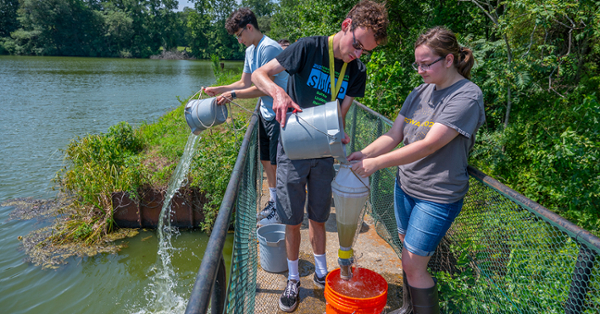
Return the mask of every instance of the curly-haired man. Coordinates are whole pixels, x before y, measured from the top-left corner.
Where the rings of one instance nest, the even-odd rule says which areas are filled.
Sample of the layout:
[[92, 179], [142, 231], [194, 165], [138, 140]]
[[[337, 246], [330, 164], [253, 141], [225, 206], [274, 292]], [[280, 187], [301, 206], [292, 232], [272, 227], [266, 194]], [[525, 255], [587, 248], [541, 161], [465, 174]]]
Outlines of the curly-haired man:
[[[387, 35], [386, 29], [389, 22], [384, 4], [368, 1], [362, 1], [353, 7], [341, 25], [341, 31], [331, 36], [319, 36], [303, 38], [291, 45], [274, 59], [253, 73], [252, 80], [257, 87], [274, 98], [273, 107], [277, 119], [284, 128], [287, 110], [294, 109], [300, 110], [321, 105], [336, 98], [341, 102], [341, 111], [344, 119], [355, 97], [364, 97], [366, 78], [366, 67], [359, 59], [362, 53], [373, 49], [386, 41]], [[280, 309], [287, 312], [294, 311], [299, 303], [299, 291], [300, 281], [298, 264], [300, 241], [300, 229], [304, 214], [306, 195], [306, 187], [308, 187], [307, 211], [309, 220], [309, 233], [315, 260], [315, 273], [312, 279], [317, 286], [323, 288], [327, 271], [325, 246], [326, 242], [325, 223], [329, 216], [332, 196], [331, 185], [334, 176], [333, 161], [332, 157], [301, 160], [290, 160], [280, 143], [277, 154], [277, 213], [286, 227], [286, 247], [289, 272], [287, 285], [279, 300]], [[273, 82], [270, 77], [286, 70], [290, 76], [288, 82], [287, 91]], [[329, 87], [333, 74], [342, 81], [340, 89], [334, 91]], [[333, 51], [333, 70], [329, 58], [329, 50]], [[348, 143], [349, 139], [346, 134], [342, 143]]]

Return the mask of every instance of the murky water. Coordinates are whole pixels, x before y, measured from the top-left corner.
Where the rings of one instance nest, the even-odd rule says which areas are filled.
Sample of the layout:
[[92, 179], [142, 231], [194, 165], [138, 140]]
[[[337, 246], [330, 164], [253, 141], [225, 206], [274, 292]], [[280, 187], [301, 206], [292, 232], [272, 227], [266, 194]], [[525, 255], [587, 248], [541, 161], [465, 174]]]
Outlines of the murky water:
[[373, 276], [374, 273], [368, 270], [358, 267], [353, 267], [353, 277], [349, 280], [341, 279], [339, 271], [333, 273], [328, 278], [328, 283], [333, 291], [335, 291], [347, 297], [356, 298], [371, 298], [379, 296], [386, 291], [387, 287], [386, 281], [381, 279], [379, 275]]
[[[51, 179], [61, 166], [61, 151], [72, 138], [90, 133], [106, 132], [111, 125], [124, 121], [137, 125], [145, 121], [151, 122], [180, 104], [176, 97], [187, 98], [201, 87], [215, 82], [208, 61], [107, 59], [91, 58], [36, 57], [0, 56], [0, 202], [19, 197], [49, 198], [56, 194], [52, 189]], [[154, 284], [152, 277], [157, 261], [162, 260], [158, 254], [159, 243], [156, 231], [142, 231], [138, 236], [126, 240], [128, 247], [115, 254], [82, 259], [73, 257], [67, 265], [57, 270], [42, 270], [24, 261], [18, 238], [50, 222], [45, 221], [8, 219], [13, 207], [0, 207], [0, 313], [134, 313], [148, 308], [148, 287]], [[172, 235], [171, 264], [178, 283], [173, 292], [184, 300], [189, 297], [208, 237], [200, 232], [184, 230]], [[231, 254], [231, 238], [226, 245], [224, 256], [227, 263]], [[239, 67], [242, 63], [226, 63], [226, 67]]]

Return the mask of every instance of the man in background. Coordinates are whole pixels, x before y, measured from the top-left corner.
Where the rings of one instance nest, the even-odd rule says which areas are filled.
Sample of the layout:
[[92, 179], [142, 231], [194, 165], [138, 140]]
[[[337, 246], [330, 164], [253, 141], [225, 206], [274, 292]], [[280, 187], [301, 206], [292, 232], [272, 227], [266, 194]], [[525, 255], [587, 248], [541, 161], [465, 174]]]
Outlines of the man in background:
[[[259, 127], [260, 159], [266, 174], [270, 197], [266, 207], [256, 216], [260, 226], [281, 222], [276, 211], [276, 153], [280, 130], [279, 122], [275, 118], [275, 114], [272, 108], [274, 99], [251, 84], [251, 74], [257, 69], [275, 58], [282, 50], [281, 46], [275, 41], [261, 33], [254, 13], [249, 8], [241, 8], [231, 13], [225, 24], [228, 33], [236, 37], [238, 41], [246, 46], [244, 66], [241, 80], [225, 86], [207, 87], [204, 91], [210, 96], [221, 95], [216, 98], [219, 105], [227, 103], [231, 100], [238, 98], [253, 98], [260, 97], [260, 120]], [[287, 85], [288, 73], [282, 72], [269, 77], [275, 84], [285, 89]]]
[[[359, 59], [362, 53], [373, 49], [386, 40], [388, 20], [385, 5], [370, 1], [362, 1], [353, 7], [341, 25], [341, 30], [332, 36], [317, 36], [303, 38], [291, 45], [274, 59], [253, 73], [252, 81], [260, 90], [273, 97], [276, 118], [284, 128], [287, 110], [315, 107], [336, 99], [341, 103], [341, 114], [344, 119], [355, 97], [364, 97], [366, 81], [366, 67]], [[279, 306], [282, 311], [290, 312], [295, 310], [299, 302], [300, 279], [298, 265], [301, 236], [300, 230], [304, 215], [305, 201], [309, 222], [309, 234], [315, 260], [315, 273], [312, 279], [317, 287], [324, 288], [327, 272], [325, 223], [329, 217], [332, 196], [331, 185], [334, 176], [333, 157], [298, 160], [290, 160], [280, 143], [277, 155], [277, 213], [286, 227], [286, 250], [289, 268], [287, 285], [279, 300]], [[290, 75], [287, 90], [274, 82], [271, 77], [285, 71]], [[340, 83], [334, 91], [330, 86], [331, 81]], [[342, 142], [349, 143], [347, 134]], [[329, 54], [333, 55], [332, 61]]]

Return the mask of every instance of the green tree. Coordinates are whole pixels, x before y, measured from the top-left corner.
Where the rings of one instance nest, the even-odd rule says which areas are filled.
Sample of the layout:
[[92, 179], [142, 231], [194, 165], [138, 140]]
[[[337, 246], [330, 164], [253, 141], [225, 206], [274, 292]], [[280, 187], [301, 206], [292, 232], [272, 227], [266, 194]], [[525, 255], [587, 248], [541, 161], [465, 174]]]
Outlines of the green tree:
[[[33, 50], [20, 50], [21, 53], [30, 54], [60, 55], [73, 56], [94, 56], [100, 54], [97, 48], [102, 46], [99, 40], [103, 20], [101, 14], [88, 8], [86, 4], [80, 0], [23, 0], [18, 11], [18, 18], [23, 28], [19, 33], [18, 39], [13, 42], [21, 42], [23, 47], [32, 47]], [[34, 40], [34, 43], [27, 43]]]
[[20, 25], [17, 19], [17, 12], [19, 5], [19, 0], [0, 0], [0, 37], [9, 37], [10, 33], [18, 29]]
[[124, 51], [129, 51], [128, 48], [129, 48], [134, 34], [133, 29], [133, 19], [126, 14], [125, 12], [108, 10], [109, 11], [105, 11], [105, 25], [106, 33], [105, 31], [106, 48], [111, 56], [125, 56], [129, 54]]

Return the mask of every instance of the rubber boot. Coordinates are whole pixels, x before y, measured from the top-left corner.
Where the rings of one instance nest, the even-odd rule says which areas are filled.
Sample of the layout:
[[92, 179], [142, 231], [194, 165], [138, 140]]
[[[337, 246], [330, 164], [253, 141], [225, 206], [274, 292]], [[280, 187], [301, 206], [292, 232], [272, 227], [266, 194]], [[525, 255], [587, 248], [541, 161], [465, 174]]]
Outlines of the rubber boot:
[[410, 294], [409, 287], [407, 279], [406, 274], [407, 273], [403, 272], [403, 300], [402, 307], [393, 311], [388, 313], [389, 314], [408, 314], [412, 313], [412, 306]]
[[433, 278], [434, 282], [434, 286], [429, 288], [420, 288], [410, 287], [410, 292], [414, 314], [439, 314], [440, 312], [437, 287], [437, 282], [436, 278]]

